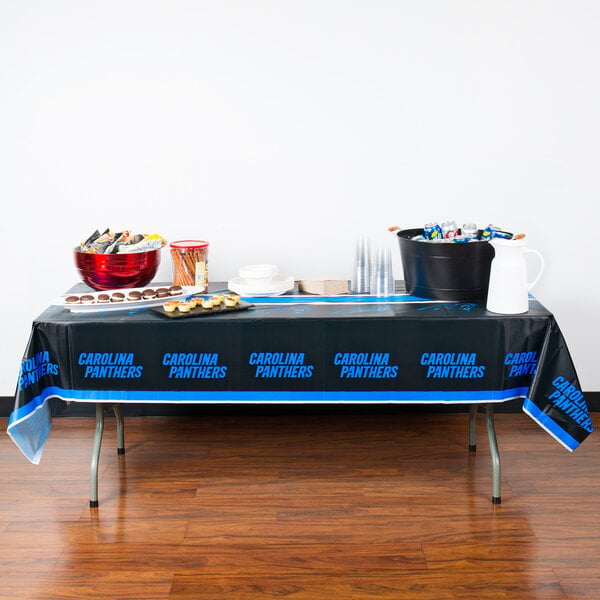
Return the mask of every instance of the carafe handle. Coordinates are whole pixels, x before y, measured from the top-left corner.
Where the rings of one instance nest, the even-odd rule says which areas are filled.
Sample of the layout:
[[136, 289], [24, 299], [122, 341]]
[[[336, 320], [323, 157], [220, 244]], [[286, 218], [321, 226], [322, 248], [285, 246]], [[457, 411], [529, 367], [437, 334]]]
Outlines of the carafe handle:
[[540, 271], [532, 282], [527, 282], [527, 290], [530, 291], [536, 284], [540, 278], [544, 270], [545, 266], [545, 262], [543, 257], [541, 253], [536, 250], [528, 248], [524, 248], [524, 252], [534, 254], [538, 256], [540, 263]]

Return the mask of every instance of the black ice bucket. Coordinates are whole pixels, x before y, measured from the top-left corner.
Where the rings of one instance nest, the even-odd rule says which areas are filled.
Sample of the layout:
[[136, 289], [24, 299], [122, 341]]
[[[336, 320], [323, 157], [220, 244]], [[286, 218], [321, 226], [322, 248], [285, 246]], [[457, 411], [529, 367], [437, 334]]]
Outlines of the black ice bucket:
[[397, 234], [399, 242], [406, 289], [409, 294], [428, 299], [464, 302], [485, 303], [487, 296], [491, 264], [494, 254], [494, 248], [486, 241], [476, 241], [467, 243], [420, 241], [412, 238], [423, 234], [423, 228], [399, 230]]

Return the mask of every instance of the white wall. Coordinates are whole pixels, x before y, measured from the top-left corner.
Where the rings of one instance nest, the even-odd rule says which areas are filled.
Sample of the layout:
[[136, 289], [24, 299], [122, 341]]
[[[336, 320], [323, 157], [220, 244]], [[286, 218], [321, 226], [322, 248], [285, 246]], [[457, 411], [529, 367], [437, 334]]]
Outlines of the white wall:
[[[96, 228], [109, 227], [161, 232], [169, 240], [192, 237], [211, 241], [211, 279], [228, 280], [241, 264], [276, 261], [282, 271], [298, 278], [316, 275], [349, 276], [355, 237], [369, 234], [373, 243], [394, 246], [397, 278], [401, 276], [399, 253], [388, 225], [419, 226], [431, 219], [496, 223], [510, 230], [527, 232], [530, 246], [543, 252], [548, 266], [535, 294], [558, 318], [586, 390], [600, 390], [596, 351], [599, 317], [596, 308], [600, 287], [597, 277], [600, 113], [598, 62], [600, 55], [600, 4], [592, 0], [539, 1], [277, 0], [206, 1], [202, 0], [112, 0], [92, 3], [72, 0], [3, 0], [0, 4], [0, 183], [3, 292], [1, 296], [0, 395], [12, 395], [33, 318], [77, 280], [70, 249]], [[166, 251], [158, 277], [172, 276]]]

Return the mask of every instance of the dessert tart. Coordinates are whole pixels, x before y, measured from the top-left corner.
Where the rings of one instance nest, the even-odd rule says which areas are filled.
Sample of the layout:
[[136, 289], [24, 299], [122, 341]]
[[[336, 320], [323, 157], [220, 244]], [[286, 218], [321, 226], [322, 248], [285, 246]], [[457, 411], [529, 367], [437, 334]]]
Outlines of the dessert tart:
[[189, 312], [192, 308], [192, 303], [188, 301], [178, 302], [177, 308], [179, 311], [184, 313]]
[[235, 307], [238, 303], [240, 299], [240, 296], [236, 295], [229, 295], [224, 298], [224, 300], [225, 306], [230, 307]]
[[178, 307], [180, 303], [179, 301], [169, 301], [164, 304], [163, 303], [163, 308], [166, 312], [170, 313], [175, 311]]

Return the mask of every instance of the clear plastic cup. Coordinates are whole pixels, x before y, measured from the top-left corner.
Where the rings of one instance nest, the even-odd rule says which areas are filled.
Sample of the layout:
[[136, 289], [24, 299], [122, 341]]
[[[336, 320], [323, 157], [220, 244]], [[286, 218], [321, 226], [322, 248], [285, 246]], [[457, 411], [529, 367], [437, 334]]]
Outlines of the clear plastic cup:
[[368, 238], [362, 236], [357, 242], [356, 246], [354, 268], [351, 283], [351, 291], [360, 294], [368, 294], [370, 290], [371, 267], [370, 262], [370, 246]]
[[395, 285], [394, 281], [392, 265], [391, 252], [390, 248], [384, 247], [378, 247], [375, 253], [373, 274], [370, 289], [372, 294], [378, 296], [389, 296], [393, 294]]

